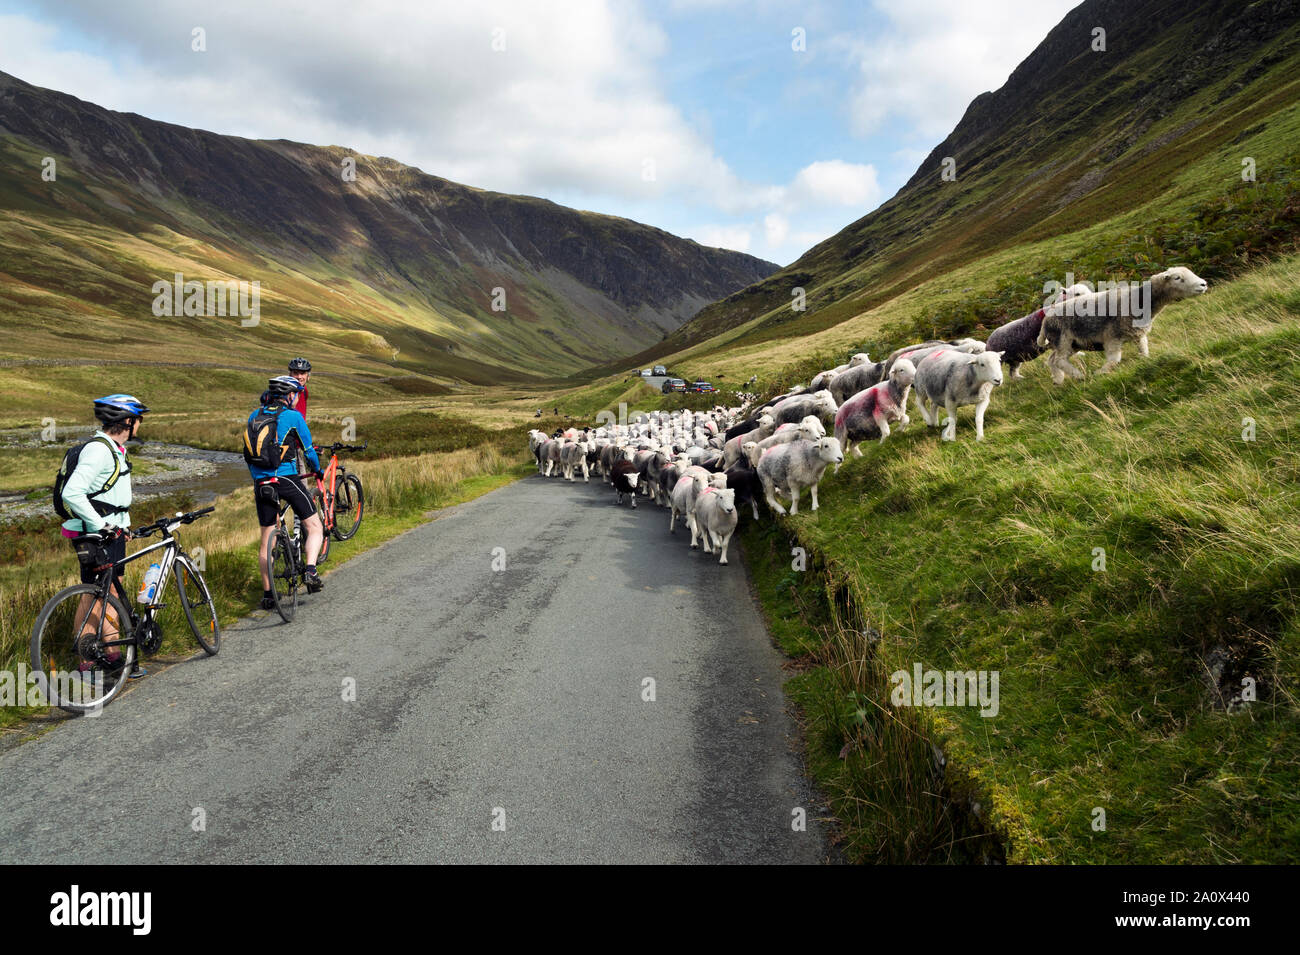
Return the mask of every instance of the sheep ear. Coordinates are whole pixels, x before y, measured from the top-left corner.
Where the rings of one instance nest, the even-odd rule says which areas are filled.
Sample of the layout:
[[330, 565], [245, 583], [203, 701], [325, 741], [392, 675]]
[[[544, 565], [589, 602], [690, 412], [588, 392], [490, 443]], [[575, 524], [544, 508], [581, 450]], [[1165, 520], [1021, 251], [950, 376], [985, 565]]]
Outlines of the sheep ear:
[[978, 359], [974, 355], [968, 358], [967, 364], [976, 364]]

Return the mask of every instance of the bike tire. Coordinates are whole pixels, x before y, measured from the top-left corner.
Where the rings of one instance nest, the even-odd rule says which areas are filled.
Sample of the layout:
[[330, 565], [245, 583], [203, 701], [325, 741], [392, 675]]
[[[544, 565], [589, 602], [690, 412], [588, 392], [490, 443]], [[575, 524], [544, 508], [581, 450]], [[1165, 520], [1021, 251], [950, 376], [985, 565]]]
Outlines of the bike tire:
[[[88, 684], [82, 679], [69, 677], [86, 658], [81, 654], [76, 634], [84, 620], [78, 620], [77, 610], [82, 596], [98, 597], [99, 587], [93, 584], [79, 584], [61, 590], [46, 603], [35, 620], [30, 643], [30, 659], [33, 676], [41, 693], [48, 704], [72, 713], [88, 713], [101, 709], [121, 692], [136, 661], [136, 644], [132, 642], [120, 647], [121, 659], [117, 665], [89, 672], [103, 673], [99, 694], [95, 692], [95, 677]], [[129, 612], [117, 595], [110, 592], [106, 601], [117, 616], [120, 625], [132, 626]]]
[[350, 539], [357, 533], [364, 514], [364, 494], [360, 478], [353, 474], [348, 474], [338, 486], [335, 504], [335, 525], [332, 534], [337, 541], [344, 541]]
[[297, 563], [293, 554], [293, 546], [287, 533], [281, 529], [276, 532], [271, 548], [269, 573], [275, 607], [285, 623], [292, 622], [296, 613], [297, 605], [298, 572]]
[[[219, 652], [221, 635], [214, 602], [201, 574], [186, 558], [178, 555], [174, 562], [173, 569], [179, 599], [191, 631], [202, 649], [211, 657]], [[186, 578], [190, 579], [190, 585], [185, 584]], [[204, 611], [196, 616], [201, 607]]]

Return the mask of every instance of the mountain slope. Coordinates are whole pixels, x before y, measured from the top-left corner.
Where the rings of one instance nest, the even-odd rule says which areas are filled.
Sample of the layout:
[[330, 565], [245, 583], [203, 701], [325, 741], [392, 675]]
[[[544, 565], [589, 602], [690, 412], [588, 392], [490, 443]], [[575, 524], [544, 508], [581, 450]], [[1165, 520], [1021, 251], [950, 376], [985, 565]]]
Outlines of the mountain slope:
[[[777, 267], [748, 255], [710, 248], [628, 220], [569, 209], [540, 199], [498, 194], [456, 184], [388, 159], [360, 156], [345, 149], [223, 136], [114, 112], [0, 75], [0, 289], [6, 322], [23, 325], [21, 355], [80, 354], [76, 344], [87, 312], [113, 321], [128, 338], [155, 339], [162, 327], [168, 338], [207, 351], [245, 350], [250, 341], [277, 348], [282, 341], [311, 340], [368, 358], [393, 360], [410, 370], [475, 381], [570, 373], [593, 362], [617, 358], [652, 343], [693, 315], [702, 305], [768, 274]], [[189, 278], [262, 282], [264, 328], [233, 329], [208, 322], [197, 336], [193, 324], [151, 315], [152, 284], [179, 271]], [[56, 160], [55, 181], [41, 179], [44, 158]], [[355, 180], [343, 176], [346, 162], [355, 162]]]
[[[1252, 136], [1293, 119], [1300, 90], [1300, 4], [1293, 0], [1268, 0], [1247, 4], [1221, 0], [1090, 0], [1071, 11], [999, 89], [974, 99], [959, 124], [892, 199], [763, 281], [713, 304], [637, 360], [679, 353], [710, 354], [723, 346], [748, 345], [822, 331], [900, 297], [938, 276], [994, 254], [1037, 242], [1067, 262], [1083, 229], [1132, 212], [1138, 224], [1193, 205], [1241, 179], [1242, 159], [1252, 155]], [[806, 290], [807, 311], [793, 312], [791, 292], [796, 286]], [[1106, 51], [1091, 49], [1096, 27], [1106, 29]], [[956, 181], [941, 179], [945, 157], [955, 160]], [[1269, 166], [1258, 153], [1260, 180], [1268, 179]]]

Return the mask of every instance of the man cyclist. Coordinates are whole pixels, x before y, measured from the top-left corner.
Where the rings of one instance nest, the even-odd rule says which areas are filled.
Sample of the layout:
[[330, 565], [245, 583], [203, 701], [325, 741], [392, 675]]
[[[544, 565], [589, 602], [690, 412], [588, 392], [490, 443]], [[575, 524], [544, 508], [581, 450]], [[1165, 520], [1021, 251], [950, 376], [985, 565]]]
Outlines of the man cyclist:
[[319, 479], [321, 475], [320, 463], [304, 418], [292, 406], [300, 389], [299, 381], [287, 375], [269, 379], [267, 391], [261, 396], [261, 406], [249, 416], [250, 432], [259, 416], [273, 418], [275, 445], [270, 469], [249, 461], [248, 465], [254, 482], [255, 500], [261, 534], [259, 562], [264, 590], [261, 605], [263, 609], [274, 609], [270, 568], [270, 548], [279, 516], [279, 498], [288, 503], [302, 522], [307, 534], [305, 546], [306, 580], [308, 591], [314, 593], [323, 589], [323, 582], [317, 574], [316, 562], [323, 542], [323, 528], [311, 496], [297, 476], [296, 453], [301, 448], [309, 465]]
[[300, 357], [291, 360], [288, 365], [288, 370], [291, 377], [298, 381], [300, 388], [297, 398], [292, 409], [296, 411], [305, 419], [308, 396], [307, 384], [311, 376], [311, 364], [307, 359]]
[[[125, 558], [130, 525], [129, 509], [132, 498], [130, 466], [124, 443], [137, 436], [143, 415], [150, 410], [133, 395], [113, 394], [93, 401], [93, 413], [101, 426], [79, 452], [76, 466], [66, 478], [60, 494], [63, 507], [72, 516], [62, 524], [62, 535], [69, 540], [86, 535], [100, 535], [103, 547], [91, 548], [72, 542], [79, 559], [82, 583], [98, 582], [96, 566], [108, 561], [117, 562]], [[82, 632], [93, 632], [97, 627], [100, 610], [92, 613], [92, 595], [80, 597], [77, 619], [82, 621]], [[117, 639], [117, 614], [107, 604], [108, 623], [103, 632], [104, 639]], [[119, 595], [126, 599], [121, 584], [124, 566], [114, 568], [114, 584]], [[121, 650], [114, 649], [105, 654], [102, 662], [111, 665], [121, 659]], [[137, 665], [130, 676], [139, 677], [148, 672]], [[80, 665], [83, 671], [90, 671], [96, 664], [87, 660]]]

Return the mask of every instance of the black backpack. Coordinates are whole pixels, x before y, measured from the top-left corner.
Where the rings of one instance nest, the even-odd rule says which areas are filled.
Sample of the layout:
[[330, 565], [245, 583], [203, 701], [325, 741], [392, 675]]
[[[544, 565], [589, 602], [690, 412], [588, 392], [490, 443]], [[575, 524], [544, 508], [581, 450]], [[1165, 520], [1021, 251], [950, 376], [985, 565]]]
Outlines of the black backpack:
[[248, 423], [244, 437], [244, 446], [243, 453], [245, 461], [248, 465], [271, 471], [276, 470], [289, 456], [288, 444], [282, 446], [277, 444], [278, 416], [285, 409], [281, 407], [270, 411], [265, 408], [261, 409]]
[[108, 447], [114, 462], [114, 471], [105, 484], [97, 491], [86, 495], [92, 507], [99, 516], [103, 517], [113, 514], [129, 512], [129, 507], [109, 505], [96, 500], [111, 489], [123, 474], [129, 474], [131, 469], [129, 459], [124, 469], [120, 465], [112, 442], [105, 437], [97, 436], [88, 441], [83, 442], [68, 449], [53, 484], [53, 504], [56, 514], [65, 520], [75, 519], [76, 515], [65, 506], [63, 499], [63, 489], [78, 465], [81, 453], [90, 443], [98, 441]]

